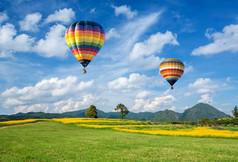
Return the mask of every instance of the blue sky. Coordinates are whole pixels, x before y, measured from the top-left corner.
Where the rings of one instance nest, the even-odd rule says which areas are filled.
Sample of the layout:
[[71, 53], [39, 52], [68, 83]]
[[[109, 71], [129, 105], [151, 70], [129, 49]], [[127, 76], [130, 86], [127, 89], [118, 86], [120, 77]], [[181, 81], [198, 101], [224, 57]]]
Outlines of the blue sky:
[[[180, 112], [200, 102], [208, 103], [231, 116], [231, 111], [238, 103], [238, 64], [238, 1], [234, 0], [227, 1], [223, 0], [203, 0], [199, 1], [173, 0], [130, 1], [102, 0], [47, 1], [23, 0], [14, 1], [2, 0], [0, 6], [0, 114], [12, 114], [20, 112], [40, 111], [49, 112], [60, 112], [73, 111], [87, 108], [93, 103], [98, 109], [108, 112], [113, 110], [117, 104], [122, 103], [126, 105], [130, 111], [136, 112], [149, 111], [154, 112], [168, 109]], [[98, 54], [88, 66], [86, 75], [82, 74], [82, 67], [68, 48], [64, 38], [64, 32], [69, 24], [82, 20], [95, 21], [103, 26], [106, 36], [105, 42]], [[174, 90], [170, 90], [170, 86], [159, 73], [159, 65], [163, 59], [173, 57], [180, 59], [185, 65], [185, 72], [174, 86]]]

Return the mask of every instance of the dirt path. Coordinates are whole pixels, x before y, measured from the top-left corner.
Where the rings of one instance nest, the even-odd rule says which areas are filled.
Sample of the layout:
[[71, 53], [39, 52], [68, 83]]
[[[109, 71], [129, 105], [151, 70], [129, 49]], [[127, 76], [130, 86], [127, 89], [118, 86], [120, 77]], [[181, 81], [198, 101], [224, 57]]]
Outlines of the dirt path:
[[28, 123], [16, 125], [12, 125], [0, 127], [0, 129], [8, 128], [9, 127], [16, 127], [26, 125], [32, 125], [37, 123], [39, 122], [34, 122], [36, 123]]

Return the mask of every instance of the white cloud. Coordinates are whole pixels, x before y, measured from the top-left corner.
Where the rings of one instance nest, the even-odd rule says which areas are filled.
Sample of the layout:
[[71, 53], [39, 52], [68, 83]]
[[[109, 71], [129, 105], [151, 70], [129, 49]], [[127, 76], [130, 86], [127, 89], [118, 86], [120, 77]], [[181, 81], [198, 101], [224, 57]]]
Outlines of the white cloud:
[[30, 104], [17, 106], [14, 108], [15, 112], [15, 113], [22, 112], [24, 113], [29, 112], [40, 112], [38, 111], [47, 112], [54, 112], [61, 113], [71, 111], [76, 111], [82, 109], [88, 108], [91, 104], [99, 103], [101, 102], [101, 98], [99, 96], [91, 95], [93, 94], [88, 94], [86, 95], [85, 95], [74, 97], [67, 99], [58, 101], [51, 103], [44, 103]]
[[66, 54], [68, 50], [68, 47], [66, 43], [65, 42], [64, 34], [66, 29], [63, 25], [57, 24], [50, 28], [50, 31], [46, 34], [45, 39], [43, 39], [39, 40], [33, 48], [34, 51], [40, 55], [44, 57], [56, 57], [63, 58], [67, 56]]
[[118, 7], [116, 6], [112, 6], [115, 10], [115, 15], [117, 16], [121, 14], [126, 16], [128, 18], [126, 19], [131, 19], [135, 17], [135, 15], [136, 17], [138, 13], [135, 9], [135, 11], [131, 11], [131, 8], [125, 5], [121, 6]]
[[169, 44], [175, 45], [179, 45], [179, 44], [176, 39], [177, 39], [177, 36], [172, 34], [172, 32], [168, 31], [164, 34], [163, 34], [159, 32], [155, 34], [150, 36], [149, 39], [145, 40], [144, 42], [136, 43], [133, 48], [131, 53], [130, 54], [130, 58], [133, 60], [138, 59], [136, 58], [152, 55], [156, 53], [160, 53], [162, 50], [164, 46], [164, 45]]
[[191, 107], [188, 106], [185, 106], [184, 109], [185, 110]]
[[172, 106], [169, 110], [175, 111], [176, 110], [176, 106]]
[[42, 17], [43, 16], [39, 13], [37, 12], [35, 13], [34, 13], [26, 15], [25, 19], [19, 22], [20, 26], [20, 29], [24, 31], [38, 31], [38, 24]]
[[213, 102], [213, 100], [211, 96], [209, 95], [211, 94], [203, 94], [202, 96], [201, 94], [201, 99], [197, 101], [199, 102], [197, 103], [203, 103], [212, 104]]
[[205, 36], [210, 39], [211, 37], [212, 39], [212, 34], [214, 33], [214, 29], [212, 28], [208, 28], [206, 31]]
[[188, 97], [192, 95], [192, 93], [191, 92], [187, 92], [183, 95], [186, 97]]
[[90, 11], [90, 13], [95, 13], [95, 8], [92, 8]]
[[238, 52], [238, 25], [230, 25], [224, 27], [222, 32], [216, 32], [212, 34], [207, 31], [206, 35], [208, 38], [212, 38], [214, 41], [214, 42], [204, 46], [201, 46], [197, 48], [192, 51], [192, 55], [211, 55], [223, 52]]
[[136, 98], [146, 98], [150, 95], [151, 95], [152, 92], [150, 91], [144, 90], [139, 92], [138, 92], [136, 96]]
[[134, 73], [130, 75], [129, 78], [123, 77], [121, 77], [115, 80], [108, 83], [108, 88], [111, 89], [116, 90], [120, 90], [124, 92], [126, 92], [130, 90], [140, 88], [146, 84], [146, 82], [148, 79], [145, 75], [141, 75], [137, 73]]
[[5, 21], [8, 20], [8, 16], [6, 12], [0, 12], [0, 24]]
[[[185, 67], [185, 69], [184, 73], [194, 72], [192, 71], [194, 71], [194, 67], [191, 65], [187, 66], [189, 67]], [[185, 64], [185, 66], [186, 66], [186, 65]]]
[[200, 78], [198, 79], [193, 83], [190, 83], [189, 86], [189, 88], [195, 90], [197, 94], [201, 94], [201, 99], [197, 101], [199, 102], [208, 103], [210, 104], [213, 103], [213, 99], [212, 95], [214, 95], [216, 90], [219, 88], [220, 89], [221, 89], [227, 85], [225, 84], [216, 83], [214, 80], [209, 79], [211, 78]]
[[92, 87], [92, 86], [94, 82], [92, 79], [91, 81], [85, 82], [81, 81], [78, 85], [76, 89], [80, 90], [81, 91], [88, 88]]
[[4, 104], [9, 106], [22, 105], [23, 103], [23, 102], [17, 99], [13, 98], [7, 98]]
[[[157, 21], [161, 12], [156, 12], [158, 13], [153, 13], [149, 15], [139, 18], [138, 18], [133, 21], [126, 22], [122, 24], [118, 27], [118, 31], [117, 29], [116, 32], [120, 37], [115, 43], [110, 46], [112, 48], [108, 48], [108, 52], [106, 53], [111, 53], [104, 57], [106, 57], [110, 58], [114, 60], [118, 60], [118, 64], [119, 62], [121, 65], [122, 60], [121, 62], [122, 58], [124, 63], [125, 57], [128, 58], [128, 51], [129, 51], [133, 48], [134, 44], [138, 41], [139, 37], [145, 33], [151, 25], [155, 24]], [[113, 57], [112, 54], [111, 55], [112, 52], [110, 51], [113, 51]], [[111, 31], [115, 31], [114, 29]], [[113, 65], [115, 63], [114, 61]]]
[[226, 81], [229, 82], [231, 82], [231, 77], [227, 77]]
[[105, 39], [108, 40], [112, 38], [119, 38], [120, 36], [117, 32], [115, 28], [113, 28], [109, 30], [105, 35]]
[[233, 83], [238, 83], [238, 80], [235, 80], [231, 77], [227, 77], [226, 82]]
[[143, 42], [136, 43], [133, 48], [130, 54], [130, 60], [134, 62], [137, 66], [141, 66], [144, 68], [148, 69], [152, 69], [157, 68], [162, 60], [158, 57], [155, 56], [155, 54], [161, 53], [161, 52], [163, 48], [166, 44], [176, 45], [180, 45], [179, 44], [176, 39], [177, 39], [177, 36], [172, 34], [170, 31], [168, 31], [164, 34], [159, 32], [155, 34], [150, 36], [148, 39]]
[[154, 84], [152, 83], [154, 79], [153, 77], [148, 77], [144, 75], [141, 75], [137, 73], [133, 73], [131, 74], [130, 74], [129, 78], [123, 77], [121, 77], [108, 83], [108, 88], [112, 90], [115, 90], [123, 92], [128, 92], [134, 89], [138, 89], [143, 87], [147, 84], [146, 83], [150, 81], [150, 86], [156, 86], [155, 82]]
[[80, 109], [84, 109], [88, 107], [93, 104], [97, 103], [100, 99], [100, 97], [99, 96], [95, 96], [91, 94], [86, 94], [88, 95], [81, 96], [83, 97], [71, 98], [67, 100], [64, 100], [57, 102], [53, 104], [54, 106], [54, 111], [56, 112], [58, 112], [63, 113], [61, 112], [75, 111]]
[[150, 99], [135, 99], [135, 104], [132, 108], [131, 111], [137, 111], [135, 112], [143, 111], [141, 112], [152, 111], [157, 111], [161, 110], [168, 109], [168, 107], [174, 108], [176, 107], [171, 107], [172, 103], [174, 103], [176, 100], [174, 96], [170, 95], [165, 95], [167, 96], [155, 97], [153, 101], [150, 101]]
[[23, 34], [17, 35], [17, 31], [15, 29], [14, 25], [7, 23], [6, 25], [2, 26], [0, 26], [0, 57], [13, 57], [13, 55], [12, 54], [16, 52], [29, 52], [31, 49], [32, 45], [34, 41], [34, 38], [32, 38], [29, 36], [25, 34]]
[[15, 113], [19, 113], [20, 112], [24, 113], [31, 112], [48, 112], [49, 108], [49, 105], [47, 104], [33, 104], [31, 105], [26, 105], [18, 106], [14, 108]]
[[190, 83], [189, 86], [189, 88], [193, 88], [197, 89], [197, 93], [201, 94], [206, 93], [211, 93], [215, 91], [215, 89], [219, 87], [219, 85], [213, 83], [215, 82], [213, 81], [209, 78], [200, 78], [198, 79], [193, 83]]
[[69, 25], [75, 17], [75, 15], [74, 11], [70, 8], [66, 9], [68, 8], [64, 8], [64, 9], [61, 10], [61, 9], [55, 11], [54, 14], [49, 15], [46, 19], [45, 22], [46, 23], [56, 22], [60, 22], [64, 24]]
[[135, 103], [133, 107], [132, 107], [130, 111], [132, 111], [139, 112], [143, 110], [144, 106], [144, 105], [149, 104], [149, 99], [145, 100], [146, 99], [135, 99]]
[[22, 88], [13, 87], [4, 91], [1, 95], [3, 101], [2, 103], [2, 107], [9, 108], [7, 107], [14, 106], [27, 106], [35, 104], [52, 103], [64, 98], [68, 98], [72, 97], [75, 98], [79, 98], [77, 97], [81, 95], [75, 95], [86, 90], [90, 89], [93, 85], [93, 80], [86, 82], [82, 82], [78, 83], [76, 77], [74, 76], [70, 76], [64, 79], [53, 78], [49, 79], [45, 79], [39, 82], [33, 86], [29, 86]]

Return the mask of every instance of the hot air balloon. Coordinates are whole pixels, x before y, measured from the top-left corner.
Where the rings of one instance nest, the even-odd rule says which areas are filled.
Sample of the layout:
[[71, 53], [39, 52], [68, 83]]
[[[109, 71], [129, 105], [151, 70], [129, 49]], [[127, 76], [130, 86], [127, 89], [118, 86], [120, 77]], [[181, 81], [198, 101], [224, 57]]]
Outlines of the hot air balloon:
[[79, 62], [81, 63], [84, 68], [83, 71], [84, 75], [86, 72], [85, 68], [87, 67], [87, 66], [91, 61], [97, 54], [103, 45], [104, 43], [105, 38], [105, 34], [102, 26], [99, 24], [95, 22], [89, 21], [77, 21], [68, 26], [65, 35], [66, 42], [71, 51]]
[[178, 59], [174, 58], [170, 58], [166, 59], [160, 64], [159, 69], [162, 76], [168, 81], [171, 86], [171, 89], [173, 89], [173, 86], [177, 80], [181, 77], [184, 72], [185, 66], [184, 68], [184, 64]]

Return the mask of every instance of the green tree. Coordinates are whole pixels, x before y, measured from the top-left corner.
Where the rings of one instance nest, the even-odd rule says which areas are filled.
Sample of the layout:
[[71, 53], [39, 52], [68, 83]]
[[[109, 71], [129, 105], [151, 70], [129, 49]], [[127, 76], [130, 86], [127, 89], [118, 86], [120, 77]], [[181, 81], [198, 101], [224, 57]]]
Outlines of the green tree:
[[234, 117], [238, 117], [238, 109], [236, 105], [234, 109], [232, 112]]
[[203, 117], [201, 121], [200, 122], [201, 126], [209, 126], [210, 124], [210, 122], [208, 118]]
[[97, 114], [97, 110], [95, 106], [94, 105], [90, 105], [89, 109], [86, 111], [85, 112], [86, 116], [90, 118], [98, 118]]
[[122, 120], [123, 118], [123, 117], [127, 115], [129, 112], [129, 111], [125, 105], [120, 103], [120, 105], [119, 103], [115, 109], [113, 110], [118, 111], [120, 112], [120, 116]]
[[8, 121], [9, 119], [4, 117], [0, 117], [0, 122], [3, 121]]

